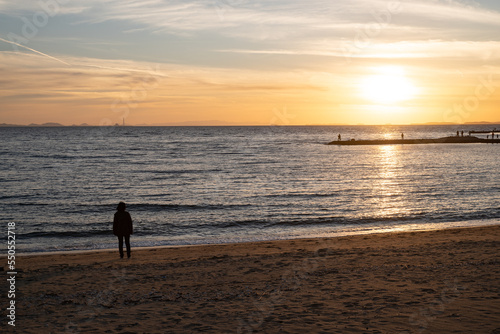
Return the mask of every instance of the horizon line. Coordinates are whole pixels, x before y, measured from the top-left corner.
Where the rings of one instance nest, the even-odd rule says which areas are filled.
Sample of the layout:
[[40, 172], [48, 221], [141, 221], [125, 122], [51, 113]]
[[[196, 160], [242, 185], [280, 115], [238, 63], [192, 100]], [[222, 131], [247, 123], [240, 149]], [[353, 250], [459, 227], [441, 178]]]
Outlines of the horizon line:
[[186, 124], [183, 122], [167, 124], [139, 124], [121, 125], [117, 124], [113, 125], [99, 125], [83, 123], [81, 124], [74, 124], [68, 125], [55, 122], [49, 122], [38, 124], [33, 123], [27, 124], [20, 124], [0, 123], [0, 127], [258, 127], [288, 127], [311, 126], [401, 126], [424, 125], [486, 125], [490, 124], [495, 125], [500, 124], [500, 120], [496, 122], [484, 121], [457, 123], [449, 122], [435, 122], [413, 123], [407, 123], [397, 124], [389, 123], [367, 124], [360, 123], [354, 124], [343, 123], [335, 124], [331, 123], [327, 124], [236, 124], [218, 124], [214, 122], [214, 124], [195, 124], [198, 122], [191, 122], [194, 124]]

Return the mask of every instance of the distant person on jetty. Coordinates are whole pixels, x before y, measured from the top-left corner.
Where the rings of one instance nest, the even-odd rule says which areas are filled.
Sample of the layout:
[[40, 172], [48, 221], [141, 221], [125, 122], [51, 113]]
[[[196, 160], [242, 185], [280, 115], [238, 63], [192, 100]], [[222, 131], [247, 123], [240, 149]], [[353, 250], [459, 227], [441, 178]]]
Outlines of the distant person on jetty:
[[341, 134], [339, 134], [338, 137], [338, 141], [341, 141]]
[[401, 139], [404, 140], [404, 133], [401, 133]]
[[113, 234], [118, 237], [119, 245], [119, 250], [120, 258], [123, 258], [124, 255], [123, 250], [123, 239], [125, 239], [126, 248], [127, 252], [127, 256], [129, 259], [131, 255], [130, 244], [130, 235], [133, 234], [133, 229], [132, 220], [130, 214], [125, 210], [126, 206], [124, 202], [120, 202], [117, 207], [117, 211], [114, 215], [113, 228]]

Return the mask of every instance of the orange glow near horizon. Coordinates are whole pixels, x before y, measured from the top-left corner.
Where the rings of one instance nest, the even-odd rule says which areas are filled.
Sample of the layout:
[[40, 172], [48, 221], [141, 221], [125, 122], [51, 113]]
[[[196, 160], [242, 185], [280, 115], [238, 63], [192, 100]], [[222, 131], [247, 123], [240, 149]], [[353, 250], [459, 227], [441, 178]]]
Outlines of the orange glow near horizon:
[[[14, 89], [1, 91], [0, 123], [22, 124], [56, 122], [66, 125], [87, 123], [91, 125], [122, 123], [124, 117], [127, 125], [162, 125], [179, 123], [189, 125], [272, 125], [371, 124], [403, 124], [437, 122], [500, 122], [498, 110], [500, 91], [495, 84], [496, 76], [490, 80], [487, 73], [476, 70], [463, 75], [439, 69], [439, 64], [425, 68], [398, 66], [382, 66], [356, 65], [353, 70], [340, 68], [330, 73], [320, 72], [253, 71], [242, 69], [210, 69], [178, 65], [166, 67], [152, 73], [153, 64], [127, 62], [72, 59], [73, 67], [69, 68], [34, 55], [0, 54], [0, 59], [4, 65], [4, 77]], [[129, 72], [120, 69], [131, 67], [137, 70]], [[97, 70], [98, 65], [106, 70]]]

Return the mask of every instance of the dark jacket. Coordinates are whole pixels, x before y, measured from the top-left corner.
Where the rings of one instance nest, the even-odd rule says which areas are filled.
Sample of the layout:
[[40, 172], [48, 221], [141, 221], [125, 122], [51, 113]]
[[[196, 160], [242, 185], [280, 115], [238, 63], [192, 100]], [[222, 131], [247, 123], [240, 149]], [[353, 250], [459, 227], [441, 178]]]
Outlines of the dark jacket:
[[129, 236], [129, 235], [133, 234], [133, 230], [132, 221], [130, 214], [126, 211], [118, 211], [114, 214], [113, 231], [114, 235], [119, 236]]

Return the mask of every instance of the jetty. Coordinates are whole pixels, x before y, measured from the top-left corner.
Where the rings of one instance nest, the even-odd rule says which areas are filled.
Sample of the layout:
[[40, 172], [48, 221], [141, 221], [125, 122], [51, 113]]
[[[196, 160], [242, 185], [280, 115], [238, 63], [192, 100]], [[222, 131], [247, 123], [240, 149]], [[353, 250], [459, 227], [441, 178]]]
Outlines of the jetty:
[[[500, 143], [500, 139], [486, 139], [480, 138], [473, 136], [448, 136], [450, 137], [445, 137], [433, 139], [392, 139], [370, 140], [357, 140], [353, 139], [344, 141], [340, 140], [329, 142], [328, 145], [340, 145], [344, 146], [357, 145], [382, 145], [405, 144], [446, 144], [455, 143], [459, 144], [470, 143]], [[490, 131], [484, 133], [492, 133]]]
[[495, 128], [491, 131], [479, 130], [481, 131], [468, 131], [469, 135], [474, 134], [490, 134], [495, 135], [495, 133], [498, 134], [500, 133], [500, 131]]

